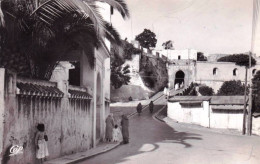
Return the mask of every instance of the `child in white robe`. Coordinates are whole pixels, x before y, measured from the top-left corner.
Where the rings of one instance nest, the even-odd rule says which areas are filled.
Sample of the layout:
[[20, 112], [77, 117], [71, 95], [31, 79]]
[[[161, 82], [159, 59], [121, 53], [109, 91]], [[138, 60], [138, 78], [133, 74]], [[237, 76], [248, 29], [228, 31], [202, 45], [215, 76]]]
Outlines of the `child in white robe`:
[[115, 125], [114, 129], [113, 127], [113, 140], [114, 142], [118, 142], [122, 141], [122, 134], [120, 128], [119, 129], [118, 125]]

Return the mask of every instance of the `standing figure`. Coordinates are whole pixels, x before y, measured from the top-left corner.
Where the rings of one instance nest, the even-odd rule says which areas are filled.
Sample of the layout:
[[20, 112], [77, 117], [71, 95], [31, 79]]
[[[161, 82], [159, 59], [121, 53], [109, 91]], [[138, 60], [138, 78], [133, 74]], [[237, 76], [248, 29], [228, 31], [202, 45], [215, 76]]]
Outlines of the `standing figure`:
[[126, 115], [122, 115], [121, 125], [122, 127], [123, 143], [125, 144], [129, 143], [129, 128], [128, 130], [129, 126], [129, 120], [127, 116]]
[[164, 90], [164, 94], [166, 99], [167, 99], [167, 88], [165, 86]]
[[179, 89], [179, 84], [177, 82], [175, 85], [175, 91]]
[[153, 112], [154, 105], [152, 100], [149, 105], [149, 107], [150, 113], [154, 113]]
[[184, 87], [184, 83], [182, 82], [180, 86], [180, 88], [183, 88]]
[[142, 111], [142, 106], [140, 102], [137, 106], [137, 110], [139, 117]]
[[106, 137], [105, 135], [106, 141], [111, 142], [113, 138], [112, 134], [113, 132], [114, 124], [114, 120], [112, 114], [111, 114], [107, 117], [106, 122]]
[[48, 137], [45, 132], [45, 128], [44, 124], [40, 124], [40, 122], [37, 126], [37, 130], [38, 130], [36, 134], [35, 141], [36, 149], [37, 147], [36, 154], [36, 158], [39, 159], [40, 159], [40, 163], [44, 163], [43, 162], [47, 156], [49, 156], [48, 148], [47, 145]]
[[114, 129], [113, 130], [113, 142], [117, 142], [122, 141], [122, 134], [120, 128], [119, 129], [118, 125], [115, 125]]

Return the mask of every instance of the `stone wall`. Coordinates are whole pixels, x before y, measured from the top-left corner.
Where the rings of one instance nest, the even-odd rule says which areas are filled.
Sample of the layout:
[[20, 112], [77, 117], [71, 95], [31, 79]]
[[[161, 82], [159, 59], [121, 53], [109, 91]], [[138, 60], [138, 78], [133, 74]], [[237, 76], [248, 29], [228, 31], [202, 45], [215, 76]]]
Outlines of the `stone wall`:
[[182, 71], [183, 72], [185, 76], [184, 77], [184, 87], [188, 87], [190, 84], [190, 83], [195, 81], [195, 76], [196, 72], [195, 71], [195, 62], [191, 60], [183, 60], [179, 61], [174, 60], [173, 59], [172, 64], [169, 65], [168, 72], [170, 88], [174, 88], [176, 78], [176, 74], [178, 71]]
[[[17, 77], [15, 73], [1, 69], [1, 72], [5, 72], [5, 76], [1, 76], [1, 80], [4, 81], [4, 109], [2, 106], [0, 109], [3, 114], [4, 124], [1, 124], [0, 128], [3, 132], [0, 138], [0, 145], [3, 145], [1, 157], [2, 157], [2, 163], [19, 164], [36, 164], [36, 148], [35, 141], [36, 127], [38, 123], [44, 123], [47, 135], [49, 139], [47, 143], [50, 155], [48, 159], [56, 158], [66, 154], [70, 154], [81, 151], [87, 150], [93, 147], [93, 110], [93, 106], [91, 106], [91, 97], [84, 88], [68, 86], [67, 83], [59, 83], [34, 80], [21, 78]], [[23, 146], [23, 154], [18, 154], [13, 156], [9, 156], [10, 151], [10, 147], [15, 145]], [[0, 89], [0, 93], [3, 93], [2, 86]], [[1, 97], [0, 102], [3, 101], [3, 97]], [[65, 88], [67, 92], [62, 90]]]

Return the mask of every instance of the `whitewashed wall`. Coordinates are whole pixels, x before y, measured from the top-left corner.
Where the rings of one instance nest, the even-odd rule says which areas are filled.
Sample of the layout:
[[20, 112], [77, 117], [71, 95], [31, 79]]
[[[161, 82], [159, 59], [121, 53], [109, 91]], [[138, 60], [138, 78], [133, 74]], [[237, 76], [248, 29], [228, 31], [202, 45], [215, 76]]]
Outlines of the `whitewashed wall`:
[[202, 107], [189, 108], [185, 108], [181, 106], [179, 102], [168, 102], [168, 112], [167, 110], [168, 117], [179, 122], [195, 124], [207, 127], [209, 127], [209, 117], [208, 119], [209, 113], [209, 102], [207, 101], [203, 101], [202, 106]]
[[[181, 106], [179, 102], [168, 102], [168, 112], [167, 110], [168, 117], [179, 122], [195, 124], [200, 125], [206, 127], [215, 128], [232, 129], [236, 129], [240, 131], [242, 130], [243, 115], [242, 113], [232, 112], [213, 112], [210, 105], [208, 101], [203, 101], [203, 105], [202, 107], [190, 108], [186, 108]], [[255, 124], [254, 129], [259, 131], [260, 128], [260, 119], [256, 121], [259, 122], [259, 124]]]
[[187, 59], [185, 60], [190, 59], [197, 60], [197, 50], [191, 49], [185, 49], [183, 50], [166, 50], [156, 51], [163, 55], [167, 57], [172, 60], [174, 60], [178, 59], [178, 56], [182, 57], [179, 59]]
[[252, 120], [252, 124], [253, 122], [252, 127], [252, 134], [259, 135], [260, 135], [260, 117], [257, 118], [253, 117]]
[[210, 127], [213, 128], [231, 129], [235, 129], [241, 131], [242, 131], [243, 115], [243, 113], [239, 113], [229, 112], [227, 114], [227, 111], [223, 112], [214, 112], [211, 108], [210, 117]]

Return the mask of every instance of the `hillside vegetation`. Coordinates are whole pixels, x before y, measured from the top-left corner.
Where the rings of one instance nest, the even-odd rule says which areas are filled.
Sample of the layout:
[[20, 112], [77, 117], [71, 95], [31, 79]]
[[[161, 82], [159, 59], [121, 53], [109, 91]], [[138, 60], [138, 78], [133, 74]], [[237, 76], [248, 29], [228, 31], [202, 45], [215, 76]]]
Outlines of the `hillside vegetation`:
[[166, 61], [165, 61], [161, 58], [159, 58], [149, 54], [145, 54], [143, 53], [141, 58], [140, 65], [140, 75], [146, 86], [155, 92], [157, 92], [161, 90], [166, 86], [167, 86], [168, 80], [168, 72], [166, 66]]

